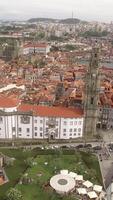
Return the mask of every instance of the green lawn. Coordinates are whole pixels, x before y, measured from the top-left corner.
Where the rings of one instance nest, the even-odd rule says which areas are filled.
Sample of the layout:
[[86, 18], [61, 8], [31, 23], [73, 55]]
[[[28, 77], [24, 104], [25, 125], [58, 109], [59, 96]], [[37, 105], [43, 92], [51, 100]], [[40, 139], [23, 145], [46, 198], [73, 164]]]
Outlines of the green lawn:
[[[24, 197], [24, 200], [35, 200], [36, 198], [42, 200], [46, 199], [47, 200], [58, 200], [62, 199], [69, 200], [73, 200], [76, 198], [70, 197], [66, 197], [62, 198], [54, 193], [53, 192], [52, 190], [47, 190], [47, 191], [43, 188], [44, 184], [49, 182], [50, 178], [54, 175], [59, 172], [60, 169], [68, 169], [69, 171], [73, 171], [84, 175], [85, 180], [91, 180], [93, 183], [102, 184], [100, 171], [97, 159], [95, 156], [87, 153], [79, 152], [77, 152], [73, 155], [63, 155], [65, 154], [57, 155], [39, 155], [35, 158], [34, 162], [38, 163], [27, 170], [28, 177], [32, 178], [33, 179], [33, 183], [29, 185], [20, 185], [16, 186], [21, 190]], [[43, 175], [40, 177], [36, 176], [41, 173]], [[48, 161], [48, 165], [43, 164]]]
[[3, 200], [4, 196], [4, 195], [6, 192], [10, 187], [14, 187], [17, 183], [20, 178], [20, 177], [26, 169], [27, 167], [24, 161], [25, 159], [34, 155], [35, 154], [31, 151], [23, 152], [23, 150], [19, 149], [0, 149], [0, 153], [1, 152], [6, 155], [10, 157], [12, 157], [16, 159], [14, 162], [13, 166], [5, 166], [5, 170], [6, 174], [8, 177], [10, 181], [2, 186], [0, 186], [0, 200]]
[[[0, 149], [0, 151], [9, 156], [12, 157], [16, 158], [14, 165], [9, 167], [5, 167], [5, 170], [10, 182], [2, 186], [0, 186], [0, 200], [3, 200], [4, 196], [4, 195], [9, 188], [12, 187], [16, 186], [22, 192], [24, 199], [25, 200], [58, 200], [62, 199], [63, 200], [74, 200], [77, 198], [75, 197], [66, 197], [62, 198], [50, 189], [48, 190], [44, 189], [44, 184], [46, 184], [55, 173], [57, 173], [62, 169], [68, 169], [69, 171], [73, 171], [79, 174], [83, 174], [85, 180], [91, 180], [93, 183], [102, 184], [101, 174], [100, 171], [99, 164], [97, 159], [94, 155], [87, 153], [83, 152], [67, 151], [63, 150], [63, 151], [56, 150], [41, 151], [37, 149], [30, 151], [23, 152], [23, 150], [19, 149], [15, 150], [7, 149]], [[17, 184], [23, 173], [24, 174], [27, 173], [29, 177], [33, 179], [32, 183], [28, 185], [21, 185]], [[24, 160], [29, 157], [34, 157], [34, 160], [35, 164], [31, 168], [27, 168], [27, 167], [24, 161]], [[47, 161], [48, 165], [43, 164]], [[38, 176], [41, 172], [42, 176]]]

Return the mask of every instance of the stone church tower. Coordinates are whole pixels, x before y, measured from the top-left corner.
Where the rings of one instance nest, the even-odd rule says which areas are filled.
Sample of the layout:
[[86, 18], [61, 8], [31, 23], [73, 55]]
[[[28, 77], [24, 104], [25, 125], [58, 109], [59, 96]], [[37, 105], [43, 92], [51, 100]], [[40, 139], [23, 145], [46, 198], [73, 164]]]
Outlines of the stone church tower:
[[99, 49], [98, 47], [94, 47], [92, 50], [91, 55], [89, 66], [87, 71], [86, 80], [85, 96], [84, 109], [85, 116], [84, 127], [84, 132], [85, 136], [89, 136], [97, 134], [96, 133], [96, 128], [98, 117], [98, 106], [99, 96], [100, 84], [99, 67]]

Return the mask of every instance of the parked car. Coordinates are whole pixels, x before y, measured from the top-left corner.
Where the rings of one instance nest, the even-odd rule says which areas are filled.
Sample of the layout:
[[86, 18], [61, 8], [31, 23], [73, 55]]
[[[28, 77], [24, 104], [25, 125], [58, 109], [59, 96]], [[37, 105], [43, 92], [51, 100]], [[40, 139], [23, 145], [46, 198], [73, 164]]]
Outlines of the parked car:
[[92, 148], [95, 150], [101, 150], [103, 148], [100, 146], [96, 146]]
[[107, 146], [109, 146], [109, 150], [112, 151], [113, 151], [113, 144], [112, 143]]
[[79, 149], [81, 148], [84, 148], [84, 145], [82, 144], [79, 145], [75, 147]]
[[67, 145], [62, 145], [61, 148], [64, 149], [69, 148]]
[[91, 148], [93, 146], [90, 144], [85, 144], [84, 147], [87, 148]]

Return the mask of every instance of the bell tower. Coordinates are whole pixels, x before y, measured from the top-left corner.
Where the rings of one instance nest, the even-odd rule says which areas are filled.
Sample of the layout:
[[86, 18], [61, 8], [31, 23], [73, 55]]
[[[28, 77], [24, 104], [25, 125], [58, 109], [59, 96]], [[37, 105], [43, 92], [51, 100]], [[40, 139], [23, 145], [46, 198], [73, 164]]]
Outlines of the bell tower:
[[87, 72], [86, 79], [85, 97], [84, 108], [85, 117], [84, 126], [84, 132], [85, 136], [89, 136], [97, 134], [96, 133], [96, 128], [98, 117], [98, 105], [99, 95], [100, 85], [99, 68], [99, 48], [97, 47], [93, 47], [92, 49], [90, 61]]

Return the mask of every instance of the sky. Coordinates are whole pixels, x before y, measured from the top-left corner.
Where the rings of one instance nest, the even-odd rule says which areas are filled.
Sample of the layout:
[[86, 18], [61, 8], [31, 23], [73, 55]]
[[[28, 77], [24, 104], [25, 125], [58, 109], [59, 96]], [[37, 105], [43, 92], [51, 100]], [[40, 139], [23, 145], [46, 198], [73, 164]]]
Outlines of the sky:
[[77, 18], [90, 21], [102, 21], [109, 22], [113, 21], [113, 0], [0, 0], [0, 19], [6, 20], [10, 19], [11, 20], [21, 20], [38, 17], [57, 18], [71, 18], [73, 13], [74, 18]]

